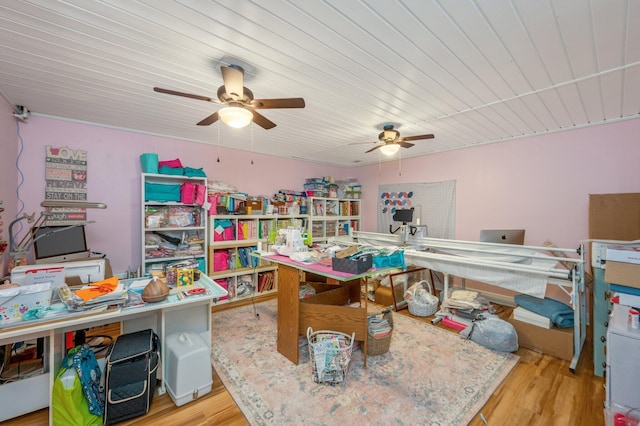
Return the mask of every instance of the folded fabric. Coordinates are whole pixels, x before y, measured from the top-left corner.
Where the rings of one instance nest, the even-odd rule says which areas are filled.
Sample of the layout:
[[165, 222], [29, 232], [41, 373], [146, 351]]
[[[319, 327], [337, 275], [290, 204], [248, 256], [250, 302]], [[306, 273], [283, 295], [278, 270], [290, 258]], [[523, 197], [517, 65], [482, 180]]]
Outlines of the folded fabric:
[[105, 280], [89, 284], [89, 287], [77, 290], [75, 292], [76, 295], [85, 301], [113, 292], [117, 287], [119, 281], [117, 277], [112, 277]]
[[206, 177], [206, 175], [202, 168], [197, 168], [185, 167], [184, 170], [184, 175], [190, 177]]
[[159, 168], [159, 172], [160, 174], [171, 175], [184, 175], [184, 169], [180, 167], [172, 167], [165, 165], [164, 165]]
[[167, 160], [159, 161], [158, 164], [158, 168], [162, 168], [160, 167], [165, 166], [176, 168], [182, 168], [183, 166], [179, 158], [177, 158], [173, 160]]
[[560, 328], [569, 328], [574, 326], [574, 312], [571, 307], [559, 301], [546, 297], [542, 299], [525, 294], [519, 294], [514, 297], [514, 301], [523, 308], [538, 314], [550, 319], [554, 325]]

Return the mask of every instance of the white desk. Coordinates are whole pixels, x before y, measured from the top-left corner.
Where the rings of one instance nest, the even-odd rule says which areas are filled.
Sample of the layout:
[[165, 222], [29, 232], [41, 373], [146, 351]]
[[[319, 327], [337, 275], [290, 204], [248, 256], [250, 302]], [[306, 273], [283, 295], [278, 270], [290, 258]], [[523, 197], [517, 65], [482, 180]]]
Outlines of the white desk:
[[[199, 296], [190, 296], [181, 300], [175, 295], [171, 295], [164, 301], [131, 308], [111, 310], [93, 313], [71, 314], [49, 320], [46, 318], [32, 322], [17, 323], [13, 326], [0, 329], [0, 345], [6, 345], [17, 342], [39, 338], [45, 338], [44, 374], [15, 382], [0, 385], [0, 401], [12, 401], [0, 406], [0, 422], [15, 417], [50, 406], [53, 383], [63, 357], [65, 340], [64, 335], [68, 332], [117, 322], [121, 324], [121, 334], [151, 328], [159, 335], [161, 347], [161, 370], [158, 378], [163, 379], [168, 369], [163, 344], [165, 337], [174, 333], [186, 331], [198, 333], [210, 348], [211, 300], [228, 294], [225, 290], [203, 274], [197, 284], [208, 289], [210, 294]], [[162, 379], [157, 391], [160, 395], [165, 392], [165, 384]], [[51, 409], [48, 416], [51, 425]]]

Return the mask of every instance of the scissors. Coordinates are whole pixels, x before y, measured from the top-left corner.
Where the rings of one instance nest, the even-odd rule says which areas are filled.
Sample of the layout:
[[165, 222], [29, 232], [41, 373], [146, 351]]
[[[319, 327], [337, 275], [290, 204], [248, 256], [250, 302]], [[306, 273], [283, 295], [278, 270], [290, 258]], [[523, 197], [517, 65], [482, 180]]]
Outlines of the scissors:
[[191, 295], [198, 295], [203, 294], [207, 291], [206, 290], [205, 288], [194, 288], [189, 290], [188, 289], [188, 294]]

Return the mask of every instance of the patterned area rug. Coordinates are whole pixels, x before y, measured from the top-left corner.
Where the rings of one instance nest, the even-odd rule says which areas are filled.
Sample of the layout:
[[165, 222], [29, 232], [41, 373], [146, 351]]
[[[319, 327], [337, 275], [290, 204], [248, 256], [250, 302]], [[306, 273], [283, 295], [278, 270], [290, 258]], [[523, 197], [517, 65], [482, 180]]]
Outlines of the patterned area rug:
[[295, 365], [276, 351], [276, 300], [253, 305], [212, 314], [212, 365], [251, 425], [335, 425], [339, 424], [396, 425], [465, 425], [474, 417], [519, 360], [516, 355], [491, 351], [471, 341], [461, 339], [458, 335], [399, 314], [394, 314], [394, 328], [389, 352], [367, 358], [367, 369], [363, 368], [363, 354], [360, 349], [354, 350], [344, 384], [333, 386], [313, 382], [307, 346], [301, 352], [299, 365]]

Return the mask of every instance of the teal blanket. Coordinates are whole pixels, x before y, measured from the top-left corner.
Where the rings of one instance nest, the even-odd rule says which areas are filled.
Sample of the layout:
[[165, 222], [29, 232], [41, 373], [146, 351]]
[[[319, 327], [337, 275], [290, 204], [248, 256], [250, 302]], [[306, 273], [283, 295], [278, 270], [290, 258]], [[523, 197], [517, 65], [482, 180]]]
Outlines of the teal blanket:
[[574, 326], [574, 312], [571, 307], [559, 301], [546, 297], [543, 299], [524, 294], [519, 294], [514, 297], [514, 301], [525, 309], [546, 317], [550, 319], [554, 325], [560, 328], [569, 328]]

